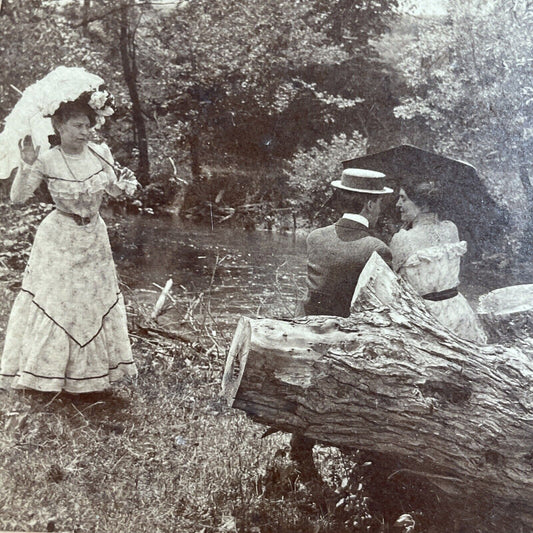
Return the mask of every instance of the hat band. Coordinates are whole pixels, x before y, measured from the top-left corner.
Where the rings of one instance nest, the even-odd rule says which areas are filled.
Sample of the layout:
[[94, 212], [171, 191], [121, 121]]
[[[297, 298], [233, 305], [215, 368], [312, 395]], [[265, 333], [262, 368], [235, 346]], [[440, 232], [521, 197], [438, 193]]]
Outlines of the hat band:
[[341, 180], [341, 185], [350, 188], [357, 189], [361, 189], [373, 191], [382, 191], [384, 188], [384, 182], [383, 178], [377, 178], [354, 176], [350, 176], [343, 173]]

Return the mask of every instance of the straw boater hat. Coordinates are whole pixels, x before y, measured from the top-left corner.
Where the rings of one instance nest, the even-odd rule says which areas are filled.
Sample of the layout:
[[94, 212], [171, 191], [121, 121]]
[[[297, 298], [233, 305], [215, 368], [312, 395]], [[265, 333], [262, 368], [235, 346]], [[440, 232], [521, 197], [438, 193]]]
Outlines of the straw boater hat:
[[344, 190], [357, 193], [374, 194], [379, 195], [392, 193], [393, 189], [385, 186], [385, 174], [371, 170], [352, 168], [348, 168], [342, 171], [341, 180], [336, 180], [331, 183], [333, 187]]

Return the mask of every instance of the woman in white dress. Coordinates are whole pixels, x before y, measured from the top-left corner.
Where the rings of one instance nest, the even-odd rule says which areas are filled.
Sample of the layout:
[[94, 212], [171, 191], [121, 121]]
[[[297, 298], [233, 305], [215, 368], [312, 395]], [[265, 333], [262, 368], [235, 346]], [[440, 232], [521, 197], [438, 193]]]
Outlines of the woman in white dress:
[[88, 142], [89, 134], [97, 119], [89, 94], [84, 94], [75, 101], [61, 103], [51, 119], [60, 143], [40, 155], [28, 136], [21, 146], [21, 163], [11, 189], [11, 200], [17, 203], [26, 201], [44, 179], [56, 207], [41, 223], [36, 234], [20, 291], [14, 303], [7, 328], [0, 370], [0, 388], [28, 388], [44, 391], [67, 391], [75, 394], [103, 390], [122, 378], [135, 377], [136, 371], [128, 336], [125, 306], [119, 287], [105, 224], [98, 212], [104, 193], [117, 196], [124, 192], [133, 193], [137, 184], [132, 172], [125, 168], [117, 178], [111, 153], [107, 146]]
[[456, 225], [448, 220], [441, 221], [436, 213], [432, 211], [432, 203], [437, 200], [434, 185], [430, 183], [423, 183], [416, 186], [405, 185], [400, 191], [397, 206], [400, 210], [402, 220], [408, 229], [402, 229], [393, 236], [390, 245], [393, 257], [393, 269], [405, 278], [424, 299], [431, 314], [452, 331], [462, 338], [479, 343], [486, 343], [486, 337], [477, 318], [475, 313], [464, 296], [458, 291], [461, 257], [467, 252], [467, 243], [460, 240]]

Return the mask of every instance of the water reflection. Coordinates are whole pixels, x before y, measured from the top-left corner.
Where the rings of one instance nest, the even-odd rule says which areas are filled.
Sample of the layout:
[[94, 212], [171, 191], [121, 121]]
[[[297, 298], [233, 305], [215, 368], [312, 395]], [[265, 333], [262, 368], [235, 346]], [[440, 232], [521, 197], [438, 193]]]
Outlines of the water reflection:
[[121, 240], [113, 239], [113, 247], [118, 269], [122, 279], [130, 288], [154, 288], [152, 284], [164, 285], [168, 277], [174, 280], [174, 294], [208, 293], [213, 313], [227, 315], [270, 316], [274, 314], [286, 316], [294, 313], [298, 299], [302, 297], [305, 281], [305, 236], [262, 231], [248, 232], [232, 228], [216, 227], [201, 227], [185, 223], [177, 218], [160, 218], [132, 217]]

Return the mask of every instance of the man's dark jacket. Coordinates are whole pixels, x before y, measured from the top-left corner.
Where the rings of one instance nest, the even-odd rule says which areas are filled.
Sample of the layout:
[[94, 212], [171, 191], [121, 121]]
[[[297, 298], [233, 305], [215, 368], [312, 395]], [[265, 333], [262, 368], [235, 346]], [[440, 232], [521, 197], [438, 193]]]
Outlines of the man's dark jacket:
[[342, 218], [334, 224], [312, 231], [307, 238], [307, 265], [308, 271], [307, 278], [308, 290], [306, 299], [303, 306], [305, 315], [316, 315], [349, 316], [351, 300], [360, 274], [368, 260], [374, 251], [378, 252], [387, 263], [391, 264], [392, 259], [390, 250], [386, 244], [370, 234], [369, 230], [362, 223], [346, 218]]

